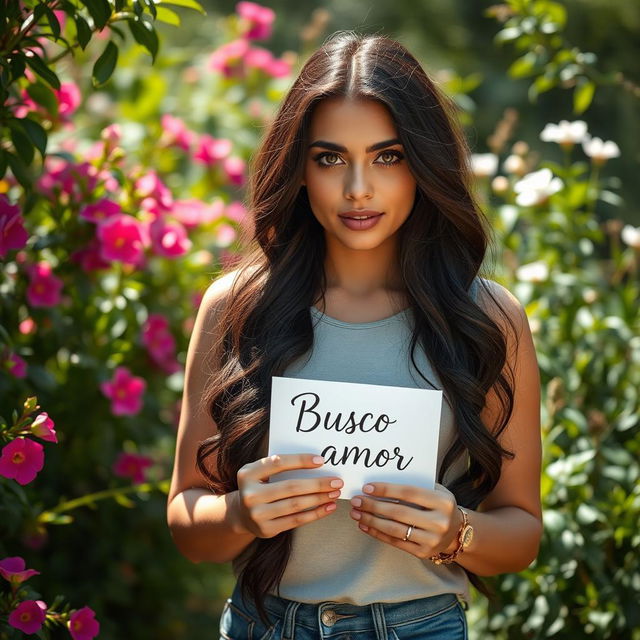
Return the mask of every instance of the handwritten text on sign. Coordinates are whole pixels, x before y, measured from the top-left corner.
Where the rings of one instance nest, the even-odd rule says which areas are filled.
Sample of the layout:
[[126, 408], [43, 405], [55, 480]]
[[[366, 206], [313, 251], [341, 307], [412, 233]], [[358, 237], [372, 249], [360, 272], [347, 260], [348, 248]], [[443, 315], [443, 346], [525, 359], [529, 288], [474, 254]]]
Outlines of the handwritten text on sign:
[[299, 470], [278, 474], [272, 480], [339, 475], [345, 483], [340, 498], [348, 499], [361, 492], [363, 484], [374, 481], [399, 483], [434, 489], [442, 398], [442, 391], [412, 388], [279, 377], [273, 377], [268, 454], [311, 453], [323, 455], [326, 462], [320, 469]]

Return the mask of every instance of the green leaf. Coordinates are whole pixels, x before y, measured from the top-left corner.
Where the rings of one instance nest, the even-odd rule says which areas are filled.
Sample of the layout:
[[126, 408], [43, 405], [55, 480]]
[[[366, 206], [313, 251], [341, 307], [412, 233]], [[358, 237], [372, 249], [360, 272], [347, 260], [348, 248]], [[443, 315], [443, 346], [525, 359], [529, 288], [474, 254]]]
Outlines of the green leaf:
[[157, 19], [157, 9], [155, 4], [155, 0], [144, 0], [144, 4], [146, 4], [149, 9], [150, 14], [152, 15], [154, 19]]
[[512, 77], [517, 78], [525, 77], [531, 75], [535, 67], [537, 59], [536, 53], [529, 52], [512, 63], [508, 70], [508, 74]]
[[148, 50], [152, 57], [152, 61], [155, 62], [159, 44], [157, 35], [153, 27], [144, 21], [130, 19], [128, 22], [130, 30], [134, 38], [137, 42]]
[[132, 508], [135, 506], [135, 502], [133, 501], [125, 495], [121, 494], [115, 494], [114, 497], [115, 501], [122, 506], [128, 508]]
[[17, 121], [13, 119], [8, 122], [10, 129], [10, 135], [14, 147], [25, 164], [29, 165], [33, 161], [34, 153], [34, 147], [30, 140], [19, 125], [15, 124]]
[[91, 38], [92, 34], [91, 28], [87, 22], [83, 17], [79, 15], [75, 15], [74, 19], [76, 26], [78, 42], [83, 50], [85, 49]]
[[193, 9], [198, 11], [204, 15], [206, 15], [206, 12], [200, 4], [194, 0], [158, 0], [157, 4], [169, 4]]
[[173, 11], [167, 8], [159, 6], [157, 9], [157, 20], [162, 22], [176, 26], [180, 26], [181, 22], [179, 15]]
[[53, 35], [56, 40], [60, 37], [61, 30], [61, 26], [54, 12], [50, 8], [45, 5], [44, 10], [46, 16]]
[[534, 84], [537, 94], [540, 94], [545, 92], [556, 86], [557, 82], [557, 78], [545, 74], [537, 77], [534, 82]]
[[11, 70], [11, 82], [15, 81], [24, 76], [26, 66], [25, 57], [21, 52], [20, 54], [13, 57], [9, 63], [9, 66]]
[[7, 168], [8, 164], [7, 157], [7, 153], [3, 150], [5, 149], [0, 148], [0, 179], [4, 178]]
[[57, 76], [42, 60], [35, 52], [32, 56], [25, 57], [25, 61], [29, 67], [52, 87], [58, 91], [60, 88], [60, 82]]
[[50, 88], [42, 83], [38, 82], [28, 86], [26, 90], [28, 95], [37, 103], [45, 108], [48, 113], [54, 118], [57, 118], [58, 114], [58, 102], [56, 96]]
[[32, 143], [40, 152], [43, 158], [46, 152], [47, 141], [48, 141], [45, 129], [37, 122], [29, 118], [25, 118], [20, 121], [24, 130]]
[[584, 81], [575, 88], [573, 96], [573, 100], [574, 112], [577, 114], [581, 114], [591, 105], [595, 90], [595, 84], [590, 81]]
[[31, 187], [32, 182], [26, 166], [18, 156], [8, 152], [7, 155], [7, 160], [13, 174], [20, 184], [27, 189]]
[[104, 28], [111, 16], [112, 10], [108, 0], [81, 0], [82, 4], [84, 4], [88, 10], [96, 26], [100, 31]]
[[117, 46], [111, 41], [109, 41], [100, 57], [95, 62], [92, 73], [92, 79], [94, 86], [99, 87], [105, 84], [111, 76], [116, 66], [119, 52]]

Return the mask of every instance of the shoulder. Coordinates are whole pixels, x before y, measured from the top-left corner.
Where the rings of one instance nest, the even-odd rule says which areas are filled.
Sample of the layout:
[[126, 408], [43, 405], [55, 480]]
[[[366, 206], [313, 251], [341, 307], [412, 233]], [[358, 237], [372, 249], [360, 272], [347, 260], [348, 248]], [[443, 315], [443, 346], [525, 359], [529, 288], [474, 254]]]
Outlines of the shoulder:
[[476, 286], [476, 293], [475, 298], [478, 305], [489, 317], [505, 329], [508, 325], [519, 334], [528, 324], [526, 313], [522, 304], [515, 295], [502, 285], [495, 281], [478, 276], [475, 280]]
[[221, 274], [212, 281], [204, 292], [200, 306], [199, 314], [211, 315], [215, 315], [233, 299], [235, 293], [257, 270], [257, 266], [247, 266], [249, 267], [240, 268], [227, 272]]

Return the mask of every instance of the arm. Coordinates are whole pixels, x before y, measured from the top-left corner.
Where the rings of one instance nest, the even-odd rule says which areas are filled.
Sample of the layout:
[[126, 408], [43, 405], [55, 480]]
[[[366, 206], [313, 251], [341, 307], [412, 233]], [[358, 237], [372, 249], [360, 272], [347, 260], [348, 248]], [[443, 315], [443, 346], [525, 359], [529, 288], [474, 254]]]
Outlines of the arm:
[[175, 461], [167, 507], [167, 520], [172, 537], [180, 552], [191, 561], [226, 562], [236, 557], [254, 540], [255, 536], [240, 530], [234, 517], [238, 491], [223, 495], [216, 495], [211, 492], [205, 480], [196, 467], [196, 454], [199, 443], [217, 432], [216, 425], [200, 401], [204, 393], [208, 379], [207, 372], [216, 364], [209, 361], [210, 347], [215, 339], [220, 312], [233, 282], [234, 272], [211, 283], [204, 296], [197, 315], [188, 349], [185, 374], [185, 381], [177, 439]]
[[[474, 527], [474, 537], [470, 545], [457, 559], [458, 564], [481, 576], [487, 576], [519, 571], [527, 567], [537, 556], [542, 533], [542, 514], [540, 498], [541, 454], [540, 419], [540, 378], [534, 345], [526, 314], [518, 300], [504, 288], [495, 283], [490, 283], [494, 294], [513, 320], [519, 335], [519, 342], [517, 352], [511, 335], [506, 331], [509, 357], [514, 370], [514, 406], [510, 421], [500, 437], [500, 444], [516, 455], [512, 460], [503, 460], [500, 480], [476, 511], [467, 510], [470, 524]], [[490, 392], [481, 417], [487, 426], [495, 423], [498, 404], [495, 394]], [[456, 539], [446, 551], [452, 551], [456, 544]], [[459, 513], [458, 527], [462, 520]]]
[[[257, 537], [266, 538], [332, 514], [343, 482], [337, 476], [268, 482], [274, 475], [296, 469], [318, 468], [322, 461], [311, 454], [290, 454], [259, 459], [240, 468], [237, 475], [238, 489], [223, 495], [213, 494], [196, 466], [196, 455], [199, 443], [217, 432], [217, 427], [201, 401], [208, 382], [207, 372], [216, 367], [215, 356], [209, 347], [216, 342], [220, 313], [233, 281], [233, 274], [228, 274], [211, 285], [205, 294], [198, 312], [188, 350], [182, 403], [174, 467], [167, 507], [167, 520], [173, 539], [181, 553], [193, 562], [227, 562], [238, 556]], [[209, 459], [210, 467], [215, 474], [215, 460]]]
[[[517, 351], [510, 328], [492, 306], [482, 301], [481, 306], [502, 326], [507, 337], [507, 358], [514, 371], [514, 404], [511, 417], [499, 440], [501, 445], [514, 453], [514, 459], [503, 461], [499, 482], [475, 511], [466, 510], [470, 524], [474, 527], [473, 541], [454, 561], [480, 576], [487, 576], [519, 571], [527, 567], [537, 555], [542, 532], [542, 520], [540, 498], [541, 447], [540, 434], [540, 381], [534, 345], [525, 312], [515, 297], [497, 283], [491, 283], [492, 292], [513, 321], [519, 340]], [[458, 546], [457, 535], [462, 523], [462, 516], [456, 506], [455, 496], [444, 486], [438, 484], [433, 491], [388, 483], [372, 483], [362, 491], [369, 494], [353, 498], [351, 516], [368, 535], [425, 559], [441, 552], [452, 553]], [[481, 419], [491, 429], [499, 414], [499, 402], [493, 390], [487, 396]], [[405, 501], [417, 505], [421, 508], [380, 501], [379, 497]], [[409, 540], [405, 539], [409, 524], [415, 525]]]

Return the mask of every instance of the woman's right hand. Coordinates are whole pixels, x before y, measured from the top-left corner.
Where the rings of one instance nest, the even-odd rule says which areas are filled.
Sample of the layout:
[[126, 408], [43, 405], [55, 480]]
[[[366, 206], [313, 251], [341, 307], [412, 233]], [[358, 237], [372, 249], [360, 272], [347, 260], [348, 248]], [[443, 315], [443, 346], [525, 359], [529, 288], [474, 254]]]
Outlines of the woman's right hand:
[[323, 463], [322, 457], [311, 454], [284, 454], [266, 457], [245, 465], [238, 470], [237, 478], [238, 484], [236, 516], [241, 529], [260, 538], [271, 538], [282, 532], [308, 523], [328, 515], [336, 509], [336, 500], [339, 496], [343, 482], [339, 477], [302, 478], [268, 482], [269, 477], [291, 470], [319, 468]]

